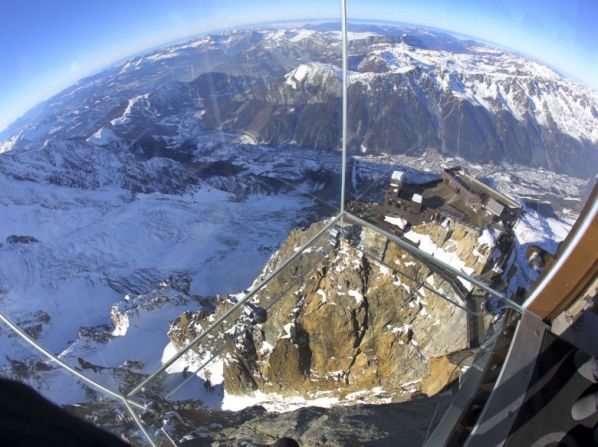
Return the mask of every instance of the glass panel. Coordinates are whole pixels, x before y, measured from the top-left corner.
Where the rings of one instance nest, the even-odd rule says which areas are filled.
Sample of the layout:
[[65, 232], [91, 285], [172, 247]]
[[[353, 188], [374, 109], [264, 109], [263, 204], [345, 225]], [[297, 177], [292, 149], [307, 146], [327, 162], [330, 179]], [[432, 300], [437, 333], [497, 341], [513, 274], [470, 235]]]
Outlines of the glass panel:
[[[16, 24], [20, 35], [38, 36], [48, 54], [69, 55], [77, 40], [95, 39], [99, 48], [78, 47], [80, 52], [103, 57], [101, 67], [77, 59], [71, 64], [76, 73], [44, 101], [0, 132], [0, 266], [0, 309], [63, 360], [109, 388], [126, 392], [161, 365], [170, 322], [186, 310], [211, 309], [217, 296], [238, 293], [249, 287], [292, 229], [336, 215], [340, 204], [340, 61], [339, 4], [334, 1], [319, 7], [329, 19], [296, 23], [291, 1], [271, 6], [237, 5], [220, 3], [166, 5], [159, 2], [143, 3], [148, 16], [131, 18], [130, 26], [156, 30], [145, 44], [128, 40], [134, 32], [118, 30], [123, 6], [105, 6], [110, 18], [74, 29], [67, 24], [56, 35], [63, 43], [47, 42], [32, 18], [41, 12], [15, 7], [3, 15]], [[86, 21], [95, 13], [83, 7], [69, 8], [70, 20], [57, 13], [62, 9], [46, 10], [45, 22]], [[7, 65], [19, 65], [18, 55], [2, 47]], [[259, 9], [263, 17], [254, 24], [246, 20]], [[38, 50], [24, 40], [19, 51]], [[116, 44], [120, 54], [108, 56], [105, 51]], [[2, 105], [2, 113], [17, 116]], [[16, 74], [9, 81], [22, 85]]]
[[[209, 392], [202, 397], [212, 406], [221, 406], [223, 395], [222, 361], [227, 353], [245, 343], [249, 332], [260, 329], [263, 320], [275, 326], [271, 333], [262, 333], [262, 344], [269, 345], [275, 343], [276, 331], [280, 331], [284, 325], [279, 319], [284, 319], [299, 300], [300, 292], [323, 261], [328, 258], [336, 243], [334, 220], [302, 230], [295, 231], [281, 248], [280, 253], [269, 262], [252, 287], [239, 294], [220, 296], [212, 308], [183, 311], [171, 324], [168, 334], [170, 341], [164, 352], [163, 363], [170, 362], [180, 350], [192, 343], [194, 347], [158, 376], [142, 386], [141, 393], [152, 397], [157, 395], [169, 400], [197, 399], [196, 392], [204, 387]], [[275, 319], [269, 310], [275, 306], [278, 310]], [[308, 247], [302, 252], [296, 251], [303, 245], [309, 243]]]
[[[469, 2], [432, 1], [426, 2], [353, 1], [349, 1], [348, 54], [349, 71], [347, 144], [349, 158], [346, 209], [355, 216], [392, 235], [402, 247], [392, 243], [377, 253], [366, 245], [373, 236], [362, 236], [361, 246], [369, 259], [376, 258], [392, 269], [399, 266], [401, 280], [415, 292], [417, 306], [442, 324], [425, 324], [432, 344], [444, 339], [455, 349], [456, 334], [466, 335], [468, 349], [452, 351], [446, 358], [449, 362], [484, 345], [499, 324], [526, 302], [538, 276], [554, 264], [558, 246], [567, 236], [595, 187], [598, 170], [598, 125], [595, 66], [597, 61], [596, 32], [585, 17], [596, 16], [596, 7], [584, 1], [540, 3], [535, 1]], [[432, 286], [435, 299], [448, 298], [451, 304], [434, 314], [434, 303], [419, 293], [421, 285]], [[427, 360], [436, 380], [441, 380], [440, 356], [433, 355]], [[454, 311], [463, 318], [453, 323], [445, 319]], [[406, 243], [434, 257], [419, 256]], [[414, 340], [420, 339], [413, 323]], [[397, 427], [406, 437], [408, 431]]]
[[[376, 231], [345, 221], [342, 228], [336, 225], [317, 239], [314, 244], [277, 274], [271, 282], [258, 289], [249, 304], [231, 313], [222, 324], [209, 333], [165, 371], [144, 385], [139, 395], [146, 403], [157, 402], [169, 418], [154, 421], [153, 432], [164, 430], [176, 441], [195, 439], [214, 441], [232, 439], [268, 444], [286, 434], [296, 436], [303, 442], [313, 441], [309, 436], [291, 428], [298, 413], [291, 413], [305, 406], [334, 407], [363, 403], [381, 405], [372, 410], [380, 419], [369, 422], [378, 437], [389, 441], [384, 414], [392, 413], [396, 418], [417, 412], [418, 418], [409, 417], [403, 428], [421, 442], [436, 408], [444, 409], [450, 401], [450, 394], [437, 394], [451, 385], [472, 362], [473, 354], [485, 339], [487, 331], [504, 311], [498, 307], [490, 309], [488, 295], [433, 269]], [[174, 353], [207, 329], [214, 320], [243, 297], [223, 297], [220, 307], [212, 316], [205, 312], [185, 312], [173, 322], [169, 334], [172, 343], [167, 350]], [[357, 409], [350, 420], [335, 420], [326, 436], [338, 436], [364, 415]], [[393, 405], [388, 403], [403, 402], [422, 392], [434, 397], [425, 401]], [[344, 442], [358, 442], [372, 435], [354, 431]], [[260, 433], [259, 424], [275, 424], [282, 421], [265, 435]], [[282, 249], [289, 250], [301, 243], [293, 236]], [[306, 427], [320, 416], [317, 412], [304, 417]], [[326, 415], [339, 418], [343, 409], [331, 409]], [[263, 313], [268, 317], [263, 323], [256, 321]], [[408, 427], [415, 423], [417, 430]]]
[[144, 428], [147, 434], [154, 444], [154, 445], [162, 447], [171, 447], [179, 445], [170, 435], [168, 431], [164, 427], [168, 427], [179, 420], [176, 414], [154, 404], [153, 407], [145, 410], [135, 407], [132, 410], [136, 415], [139, 422]]
[[[104, 5], [47, 5], [10, 5], [1, 10], [7, 24], [0, 31], [0, 94], [0, 310], [46, 348], [85, 375], [119, 393], [131, 393], [146, 406], [135, 410], [157, 445], [228, 441], [269, 444], [286, 434], [307, 443], [350, 445], [360, 441], [423, 443], [472, 358], [512, 308], [519, 312], [535, 279], [550, 264], [593, 189], [598, 168], [595, 7], [586, 1], [540, 3], [505, 0], [496, 6], [433, 0], [425, 3], [349, 0], [346, 195], [341, 198], [342, 45], [339, 1], [175, 2], [108, 2]], [[126, 409], [34, 354], [2, 326], [0, 367], [3, 374], [26, 381], [52, 400], [138, 444], [146, 442]], [[348, 214], [334, 221], [343, 199]]]
[[[368, 17], [378, 20], [349, 20], [348, 138], [350, 183], [347, 204], [349, 211], [408, 240], [422, 239], [416, 233], [434, 232], [434, 223], [451, 226], [452, 235], [447, 242], [460, 242], [464, 231], [480, 236], [472, 250], [491, 250], [497, 259], [495, 283], [476, 268], [471, 272], [511, 298], [520, 299], [539, 274], [552, 261], [559, 243], [565, 238], [595, 184], [598, 169], [596, 97], [591, 65], [596, 63], [596, 47], [589, 44], [596, 32], [573, 11], [596, 12], [586, 2], [556, 3], [548, 8], [538, 8], [535, 2], [502, 2], [500, 8], [473, 8], [467, 3], [456, 6], [451, 2], [441, 0], [419, 4], [349, 1], [350, 17]], [[560, 29], [558, 39], [547, 29]]]

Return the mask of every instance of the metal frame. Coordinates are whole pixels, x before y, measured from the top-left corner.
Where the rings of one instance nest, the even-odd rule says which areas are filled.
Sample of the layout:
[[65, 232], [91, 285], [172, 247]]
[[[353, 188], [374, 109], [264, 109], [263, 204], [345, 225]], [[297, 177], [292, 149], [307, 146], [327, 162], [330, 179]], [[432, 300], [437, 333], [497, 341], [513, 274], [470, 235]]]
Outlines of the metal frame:
[[[346, 0], [341, 0], [342, 18], [342, 56], [343, 60], [342, 125], [342, 137], [341, 196], [340, 213], [336, 216], [313, 237], [254, 288], [242, 299], [213, 323], [173, 357], [140, 383], [128, 393], [124, 395], [103, 385], [67, 364], [40, 344], [9, 318], [0, 312], [0, 319], [10, 330], [43, 355], [63, 369], [101, 392], [122, 402], [128, 410], [138, 427], [152, 447], [156, 446], [133, 407], [143, 411], [147, 410], [146, 406], [130, 399], [158, 375], [164, 371], [180, 358], [190, 349], [198, 343], [234, 312], [251, 299], [255, 294], [259, 290], [272, 280], [281, 271], [300, 255], [335, 224], [343, 219], [345, 198], [346, 166], [347, 142], [347, 97], [346, 93], [348, 84], [347, 53], [347, 29]], [[172, 438], [166, 434], [169, 441], [176, 446]]]
[[413, 255], [426, 261], [441, 269], [448, 271], [456, 276], [473, 284], [493, 296], [507, 303], [509, 306], [521, 313], [525, 310], [520, 305], [507, 298], [504, 294], [496, 291], [480, 280], [457, 269], [427, 253], [397, 236], [386, 231], [369, 222], [358, 217], [346, 211], [345, 215], [351, 220], [361, 225], [369, 228], [392, 241]]
[[[563, 268], [571, 259], [571, 255], [579, 248], [582, 241], [588, 234], [592, 224], [598, 220], [598, 196], [594, 196], [594, 200], [591, 205], [587, 204], [585, 209], [582, 212], [583, 216], [583, 220], [573, 227], [574, 234], [565, 239], [565, 247], [562, 253], [557, 253], [557, 258], [555, 263], [533, 288], [530, 294], [523, 304], [525, 309], [531, 308], [545, 318], [550, 315], [544, 315], [540, 308], [537, 307], [537, 302], [543, 293], [554, 280], [558, 278], [559, 273]], [[546, 310], [554, 311], [555, 303], [551, 303]], [[596, 194], [596, 187], [593, 194]], [[537, 309], [533, 309], [535, 304]]]
[[[478, 312], [474, 312], [470, 311], [467, 307], [460, 304], [455, 301], [444, 294], [434, 289], [428, 285], [425, 282], [421, 283], [421, 287], [458, 308], [469, 314], [477, 316], [484, 316], [488, 313]], [[418, 283], [417, 279], [398, 269], [388, 264], [382, 259], [374, 254], [367, 251], [359, 247], [356, 248], [363, 253], [367, 257], [373, 260], [381, 265], [402, 276], [413, 282]]]
[[449, 406], [431, 434], [425, 441], [424, 447], [439, 447], [448, 444], [449, 439], [463, 419], [464, 414], [471, 405], [483, 381], [489, 367], [498, 344], [504, 321], [500, 325], [497, 330], [480, 348], [481, 354], [464, 375], [459, 385], [459, 389]]
[[[345, 217], [368, 228], [394, 242], [415, 256], [423, 259], [472, 283], [494, 296], [503, 300], [516, 310], [520, 311], [521, 307], [480, 281], [446, 264], [403, 240], [395, 235], [391, 234], [364, 220], [345, 211], [332, 218], [324, 227], [257, 285], [244, 297], [215, 321], [205, 330], [159, 368], [138, 384], [135, 388], [125, 395], [106, 387], [67, 364], [42, 346], [15, 323], [0, 312], [0, 320], [12, 331], [39, 352], [62, 368], [103, 393], [123, 402], [135, 422], [152, 447], [156, 445], [136, 413], [133, 407], [143, 411], [148, 411], [147, 406], [130, 399], [136, 394], [208, 335], [232, 314], [246, 303], [285, 268], [302, 254], [335, 225]], [[172, 439], [168, 436], [169, 442], [176, 446]], [[455, 305], [455, 303], [445, 297], [440, 296]]]
[[[201, 364], [190, 376], [168, 393], [165, 397], [168, 398], [178, 391], [181, 387], [187, 383], [193, 378], [193, 374], [196, 374], [217, 358], [232, 344], [232, 340], [228, 343], [226, 343], [224, 347], [213, 355], [206, 361]], [[303, 281], [306, 275], [310, 273], [313, 269], [322, 259], [318, 259], [317, 262], [312, 263], [305, 273], [301, 274], [301, 276], [293, 281], [288, 287], [275, 298], [265, 307], [266, 311], [270, 310], [274, 305], [288, 294], [293, 288], [297, 286], [299, 280]], [[325, 255], [321, 258], [324, 259]]]
[[525, 399], [527, 390], [534, 370], [536, 360], [541, 349], [544, 335], [548, 328], [542, 320], [530, 312], [525, 312], [518, 324], [505, 361], [490, 396], [465, 444], [468, 447], [484, 445], [501, 446], [506, 442], [518, 412]]
[[341, 219], [345, 212], [346, 184], [347, 147], [347, 135], [348, 97], [348, 46], [347, 23], [347, 9], [346, 0], [341, 0], [341, 23], [342, 45], [342, 150], [341, 173], [341, 184], [340, 211]]

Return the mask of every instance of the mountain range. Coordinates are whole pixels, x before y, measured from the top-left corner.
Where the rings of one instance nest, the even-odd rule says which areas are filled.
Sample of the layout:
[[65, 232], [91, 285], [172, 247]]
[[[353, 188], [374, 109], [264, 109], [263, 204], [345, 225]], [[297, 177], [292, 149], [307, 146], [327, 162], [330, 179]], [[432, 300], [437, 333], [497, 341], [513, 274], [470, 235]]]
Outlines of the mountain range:
[[[214, 34], [135, 57], [81, 81], [33, 109], [0, 134], [0, 151], [21, 150], [64, 141], [90, 142], [105, 146], [124, 141], [141, 153], [183, 161], [190, 157], [189, 143], [206, 130], [245, 134], [245, 142], [277, 146], [287, 143], [301, 147], [335, 149], [340, 147], [341, 71], [340, 66], [341, 44], [337, 24], [322, 24], [293, 29], [251, 29]], [[584, 178], [595, 176], [598, 159], [598, 94], [546, 66], [519, 55], [470, 40], [463, 40], [437, 31], [401, 26], [353, 25], [349, 34], [349, 147], [353, 153], [420, 155], [432, 151], [478, 163], [516, 163]]]

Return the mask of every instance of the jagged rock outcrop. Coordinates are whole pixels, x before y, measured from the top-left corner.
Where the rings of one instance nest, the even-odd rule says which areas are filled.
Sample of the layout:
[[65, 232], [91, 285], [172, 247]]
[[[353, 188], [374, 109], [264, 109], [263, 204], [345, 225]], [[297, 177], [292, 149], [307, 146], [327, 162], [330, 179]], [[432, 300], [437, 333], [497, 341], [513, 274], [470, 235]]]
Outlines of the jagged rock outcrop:
[[122, 301], [115, 304], [111, 307], [110, 317], [114, 327], [113, 336], [121, 336], [126, 334], [131, 319], [139, 316], [141, 312], [150, 312], [160, 308], [167, 304], [179, 305], [188, 303], [199, 300], [204, 304], [209, 305], [211, 304], [210, 300], [201, 300], [201, 297], [194, 297], [190, 296], [190, 285], [191, 281], [186, 275], [176, 274], [171, 276], [161, 283], [158, 289], [153, 290], [145, 294], [127, 294]]
[[9, 244], [27, 244], [36, 243], [40, 241], [36, 238], [32, 236], [27, 236], [11, 235], [6, 238], [6, 242]]
[[[253, 325], [245, 313], [206, 343], [194, 349], [203, 358], [209, 350], [228, 346], [223, 371], [225, 390], [230, 394], [245, 394], [255, 391], [312, 397], [324, 395], [342, 397], [365, 390], [382, 390], [395, 399], [403, 399], [417, 391], [435, 395], [460, 374], [459, 365], [452, 363], [448, 354], [468, 348], [466, 312], [436, 295], [435, 290], [459, 305], [465, 305], [459, 293], [468, 290], [462, 283], [460, 290], [439, 271], [434, 271], [399, 246], [364, 228], [359, 247], [343, 244], [334, 250], [326, 246], [327, 241], [310, 249], [291, 269], [284, 271], [255, 296], [252, 304], [270, 308], [267, 322]], [[480, 273], [491, 260], [493, 246], [474, 229], [458, 223], [430, 222], [414, 228], [406, 235], [425, 249], [471, 272]], [[235, 301], [235, 297], [225, 297], [214, 315], [185, 313], [173, 325], [168, 335], [178, 348], [196, 335]], [[322, 226], [317, 224], [304, 231], [295, 230], [265, 268], [262, 277], [272, 271]], [[295, 285], [297, 272], [313, 261], [316, 254], [331, 251]]]

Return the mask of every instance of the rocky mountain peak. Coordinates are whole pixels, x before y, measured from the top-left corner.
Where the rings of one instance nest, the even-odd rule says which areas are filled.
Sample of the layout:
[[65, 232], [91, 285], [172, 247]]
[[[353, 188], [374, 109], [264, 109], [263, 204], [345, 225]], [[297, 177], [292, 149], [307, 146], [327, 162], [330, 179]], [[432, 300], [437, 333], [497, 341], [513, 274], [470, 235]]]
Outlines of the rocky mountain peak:
[[[368, 229], [363, 229], [359, 247], [342, 243], [312, 269], [301, 283], [284, 292], [293, 283], [292, 272], [285, 272], [256, 295], [253, 305], [268, 307], [273, 297], [284, 296], [269, 307], [267, 322], [254, 325], [242, 317], [235, 326], [236, 342], [228, 348], [222, 362], [224, 386], [227, 394], [246, 395], [256, 391], [313, 398], [324, 396], [349, 400], [368, 392], [372, 399], [405, 399], [417, 392], [436, 394], [459, 374], [459, 367], [451, 362], [452, 354], [468, 348], [466, 313], [431, 291], [436, 290], [455, 302], [465, 304], [454, 285], [438, 271], [434, 271], [403, 249]], [[425, 244], [434, 245], [438, 256], [454, 256], [467, 271], [479, 273], [490, 265], [494, 246], [479, 231], [456, 222], [449, 228], [438, 221], [412, 227], [411, 238], [429, 238]], [[214, 318], [204, 314], [185, 313], [173, 324], [169, 333], [172, 343], [179, 348], [198, 333]], [[263, 275], [276, 268], [277, 263], [315, 232], [322, 224], [316, 224], [305, 230], [295, 230], [266, 267]], [[214, 315], [221, 314], [236, 298], [230, 297], [222, 302]], [[195, 348], [202, 359], [211, 348], [209, 344]], [[222, 342], [212, 342], [213, 347], [222, 347]]]

